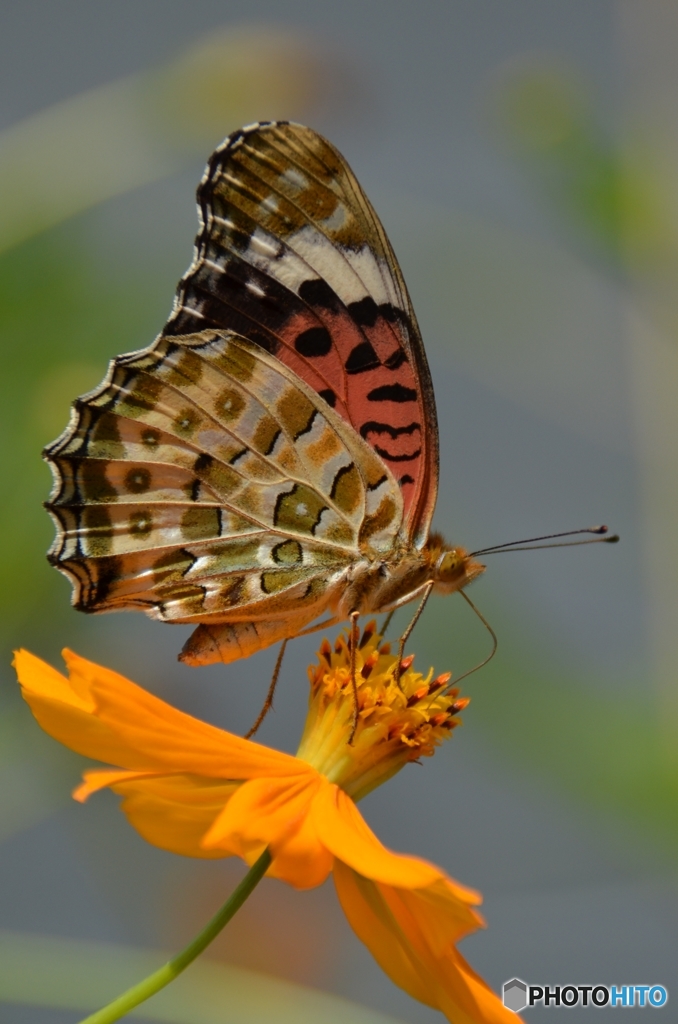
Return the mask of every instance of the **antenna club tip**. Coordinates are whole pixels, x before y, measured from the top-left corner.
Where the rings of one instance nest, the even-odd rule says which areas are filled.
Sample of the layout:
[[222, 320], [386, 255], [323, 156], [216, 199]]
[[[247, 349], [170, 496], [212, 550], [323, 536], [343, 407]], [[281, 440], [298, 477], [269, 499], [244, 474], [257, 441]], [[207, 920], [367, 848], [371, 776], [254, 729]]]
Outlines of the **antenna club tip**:
[[600, 525], [595, 527], [590, 528], [588, 532], [599, 534], [606, 534], [609, 529], [607, 525]]
[[605, 542], [608, 543], [618, 543], [620, 540], [620, 536], [617, 534], [612, 535], [612, 536], [605, 538]]

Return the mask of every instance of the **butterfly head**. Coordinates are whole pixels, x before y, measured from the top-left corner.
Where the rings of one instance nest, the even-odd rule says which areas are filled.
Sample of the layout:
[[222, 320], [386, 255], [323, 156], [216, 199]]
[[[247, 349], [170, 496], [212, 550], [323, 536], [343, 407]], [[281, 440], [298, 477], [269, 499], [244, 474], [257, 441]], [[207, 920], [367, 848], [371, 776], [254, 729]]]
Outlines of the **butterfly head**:
[[427, 545], [427, 553], [436, 591], [440, 593], [451, 593], [464, 587], [485, 571], [485, 566], [472, 558], [463, 547], [450, 547], [439, 534], [432, 534]]

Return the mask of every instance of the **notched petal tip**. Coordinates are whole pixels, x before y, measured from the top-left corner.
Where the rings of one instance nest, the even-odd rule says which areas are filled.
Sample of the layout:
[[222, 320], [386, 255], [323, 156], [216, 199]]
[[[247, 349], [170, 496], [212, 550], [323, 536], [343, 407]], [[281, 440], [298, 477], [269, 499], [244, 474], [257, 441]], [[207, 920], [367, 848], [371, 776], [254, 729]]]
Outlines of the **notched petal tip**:
[[77, 687], [73, 685], [72, 679], [65, 676], [52, 666], [25, 649], [19, 649], [14, 656], [13, 663], [24, 698], [35, 712], [37, 704], [46, 701], [62, 703], [84, 711], [90, 711], [93, 706], [91, 699]]

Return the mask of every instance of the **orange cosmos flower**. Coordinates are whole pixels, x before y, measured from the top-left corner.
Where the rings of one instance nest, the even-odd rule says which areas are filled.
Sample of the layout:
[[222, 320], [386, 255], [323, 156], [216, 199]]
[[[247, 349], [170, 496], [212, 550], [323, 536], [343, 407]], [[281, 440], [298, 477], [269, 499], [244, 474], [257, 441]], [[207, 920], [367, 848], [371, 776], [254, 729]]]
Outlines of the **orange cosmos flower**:
[[396, 661], [371, 624], [364, 631], [356, 657], [360, 717], [353, 744], [348, 744], [353, 722], [350, 652], [345, 636], [340, 637], [333, 651], [324, 640], [317, 665], [310, 667], [311, 696], [305, 730], [296, 757], [233, 735], [185, 714], [112, 671], [64, 650], [69, 679], [25, 650], [16, 653], [15, 664], [24, 697], [44, 730], [78, 753], [119, 767], [86, 771], [73, 796], [80, 801], [106, 786], [124, 797], [122, 807], [131, 823], [147, 841], [178, 854], [207, 858], [236, 855], [252, 865], [267, 847], [273, 857], [268, 873], [302, 890], [321, 884], [332, 870], [339, 899], [352, 927], [393, 981], [415, 998], [443, 1012], [455, 1024], [507, 1024], [516, 1020], [455, 948], [456, 941], [484, 924], [476, 908], [482, 897], [451, 879], [439, 868], [419, 858], [393, 853], [382, 845], [358, 812], [355, 802], [412, 760], [431, 755], [456, 724], [456, 714], [468, 703], [446, 688], [450, 675], [424, 677], [412, 669], [413, 657], [404, 660], [399, 683], [394, 680]]

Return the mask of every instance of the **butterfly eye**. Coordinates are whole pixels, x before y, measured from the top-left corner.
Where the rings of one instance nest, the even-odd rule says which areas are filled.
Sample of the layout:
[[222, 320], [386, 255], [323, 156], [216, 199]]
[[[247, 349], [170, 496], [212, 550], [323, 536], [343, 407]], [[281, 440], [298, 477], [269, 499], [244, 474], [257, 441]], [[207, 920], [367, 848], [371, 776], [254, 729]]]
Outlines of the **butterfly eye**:
[[438, 577], [443, 580], [448, 580], [457, 573], [461, 564], [462, 560], [458, 552], [454, 549], [443, 553], [438, 562]]

